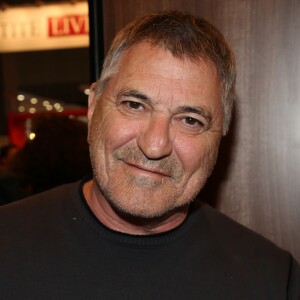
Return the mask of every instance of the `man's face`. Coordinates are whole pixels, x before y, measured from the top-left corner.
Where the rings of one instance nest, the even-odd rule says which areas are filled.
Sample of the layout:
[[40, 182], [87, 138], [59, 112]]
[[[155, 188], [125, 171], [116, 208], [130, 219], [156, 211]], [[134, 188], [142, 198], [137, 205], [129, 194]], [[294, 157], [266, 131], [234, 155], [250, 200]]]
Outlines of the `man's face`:
[[188, 59], [183, 60], [173, 57], [171, 53], [161, 48], [152, 46], [146, 43], [141, 43], [130, 48], [121, 61], [119, 71], [110, 79], [100, 99], [96, 99], [91, 94], [89, 112], [89, 141], [94, 175], [102, 195], [98, 201], [108, 201], [117, 209], [130, 215], [146, 218], [158, 217], [187, 204], [196, 196], [210, 174], [214, 165], [222, 132], [223, 118], [221, 100], [221, 87], [214, 64], [201, 60], [194, 62]]

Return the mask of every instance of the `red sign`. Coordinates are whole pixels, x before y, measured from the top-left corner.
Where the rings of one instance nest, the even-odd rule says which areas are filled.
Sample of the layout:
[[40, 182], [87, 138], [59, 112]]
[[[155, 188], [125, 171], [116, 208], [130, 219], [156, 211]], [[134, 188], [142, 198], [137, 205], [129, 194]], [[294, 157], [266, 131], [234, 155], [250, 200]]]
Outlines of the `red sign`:
[[[26, 120], [34, 118], [37, 114], [23, 113], [9, 113], [7, 119], [8, 129], [8, 133], [10, 140], [10, 142], [20, 148], [24, 146], [25, 143], [27, 138], [26, 133]], [[58, 114], [77, 117], [85, 116], [87, 115], [87, 111], [88, 110], [84, 109], [76, 110], [67, 110]]]
[[48, 36], [51, 37], [69, 36], [78, 35], [84, 35], [89, 33], [89, 20], [87, 15], [65, 15], [67, 16], [56, 17], [52, 17], [48, 18]]

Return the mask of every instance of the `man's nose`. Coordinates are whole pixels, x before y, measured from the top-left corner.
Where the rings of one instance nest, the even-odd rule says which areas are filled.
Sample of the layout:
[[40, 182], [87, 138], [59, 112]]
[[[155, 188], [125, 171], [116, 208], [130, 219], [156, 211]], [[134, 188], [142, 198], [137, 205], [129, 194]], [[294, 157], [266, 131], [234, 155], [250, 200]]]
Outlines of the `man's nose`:
[[173, 145], [172, 144], [170, 128], [170, 121], [168, 117], [164, 116], [151, 116], [149, 120], [147, 120], [145, 126], [141, 129], [141, 133], [138, 138], [138, 146], [144, 154], [148, 159], [160, 159], [167, 156], [171, 154]]

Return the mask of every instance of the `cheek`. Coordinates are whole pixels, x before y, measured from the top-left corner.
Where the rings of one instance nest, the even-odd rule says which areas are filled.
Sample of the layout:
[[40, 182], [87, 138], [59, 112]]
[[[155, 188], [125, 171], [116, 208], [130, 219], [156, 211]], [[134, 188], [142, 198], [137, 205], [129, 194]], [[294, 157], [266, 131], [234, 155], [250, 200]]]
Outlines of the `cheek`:
[[204, 136], [200, 136], [202, 137], [197, 140], [183, 139], [177, 139], [175, 147], [175, 151], [178, 158], [180, 160], [185, 172], [186, 176], [189, 177], [196, 173], [210, 173], [216, 159], [218, 146], [218, 142], [215, 140], [211, 140]]
[[107, 114], [103, 120], [98, 128], [98, 136], [101, 136], [101, 141], [103, 145], [106, 150], [113, 150], [119, 148], [133, 139], [137, 136], [137, 131], [139, 127], [132, 123], [127, 120], [124, 120], [118, 116], [118, 112], [112, 112]]

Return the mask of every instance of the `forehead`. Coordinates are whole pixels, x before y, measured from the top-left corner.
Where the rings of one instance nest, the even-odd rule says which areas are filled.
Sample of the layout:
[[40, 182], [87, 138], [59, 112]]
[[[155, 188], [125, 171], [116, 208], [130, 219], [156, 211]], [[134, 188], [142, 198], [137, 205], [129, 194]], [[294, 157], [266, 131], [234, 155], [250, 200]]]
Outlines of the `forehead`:
[[221, 103], [221, 85], [215, 65], [209, 61], [199, 58], [199, 61], [193, 61], [187, 58], [178, 58], [173, 56], [168, 50], [143, 42], [133, 46], [127, 50], [121, 59], [119, 65], [118, 72], [112, 77], [111, 84], [116, 90], [126, 88], [131, 88], [140, 90], [159, 100], [180, 97], [182, 101], [191, 101], [195, 102], [206, 99], [207, 103], [212, 102]]

